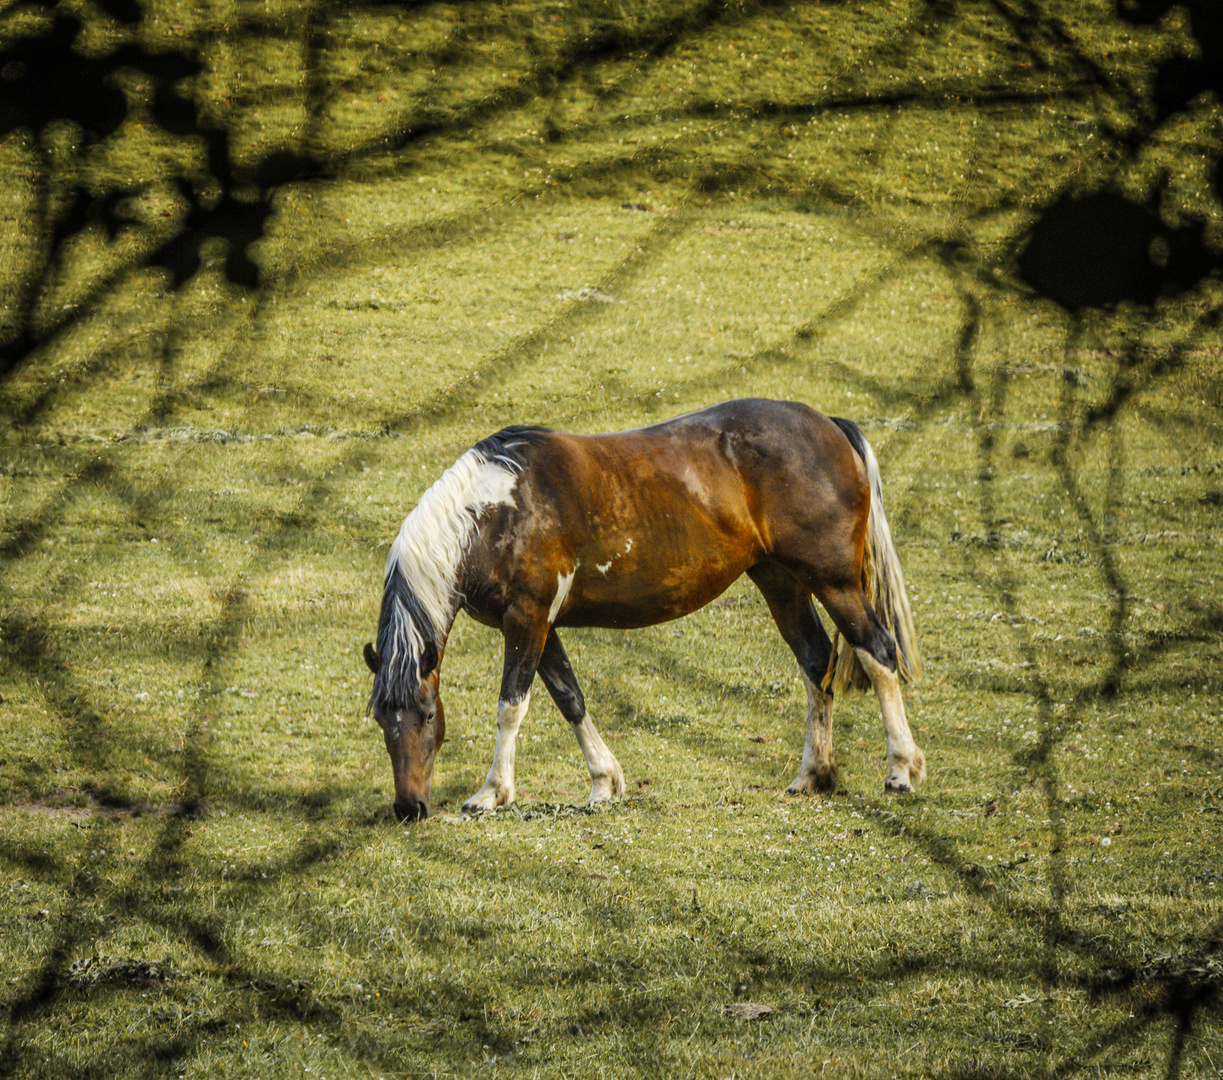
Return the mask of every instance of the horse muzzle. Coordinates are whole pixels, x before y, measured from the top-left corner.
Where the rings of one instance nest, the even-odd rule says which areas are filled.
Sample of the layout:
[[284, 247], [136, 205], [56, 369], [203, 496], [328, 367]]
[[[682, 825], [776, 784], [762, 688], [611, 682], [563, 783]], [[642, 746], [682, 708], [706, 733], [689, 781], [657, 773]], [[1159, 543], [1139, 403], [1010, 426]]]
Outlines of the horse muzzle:
[[401, 800], [396, 800], [393, 804], [393, 810], [399, 822], [423, 820], [428, 817], [430, 812], [428, 803], [423, 800], [412, 797]]

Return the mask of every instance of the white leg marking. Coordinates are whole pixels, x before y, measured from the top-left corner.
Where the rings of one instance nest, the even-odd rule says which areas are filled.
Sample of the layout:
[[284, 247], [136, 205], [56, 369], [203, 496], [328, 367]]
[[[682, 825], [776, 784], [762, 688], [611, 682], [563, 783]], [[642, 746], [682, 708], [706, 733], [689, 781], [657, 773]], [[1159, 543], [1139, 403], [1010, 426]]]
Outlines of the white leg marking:
[[880, 664], [868, 652], [855, 648], [855, 653], [874, 685], [883, 716], [888, 759], [888, 773], [885, 785], [886, 792], [908, 792], [923, 782], [926, 775], [924, 753], [917, 747], [907, 723], [897, 675]]
[[549, 624], [554, 623], [568, 595], [576, 574], [578, 563], [569, 574], [558, 574], [557, 591], [550, 607], [548, 617]]
[[625, 784], [621, 767], [596, 730], [588, 713], [585, 713], [580, 723], [571, 726], [583, 754], [592, 779], [592, 787], [589, 802], [594, 804], [623, 796]]
[[807, 691], [808, 705], [805, 746], [798, 775], [787, 789], [787, 794], [810, 794], [820, 791], [831, 791], [835, 783], [835, 767], [832, 754], [831, 729], [833, 697], [803, 675], [803, 681]]
[[515, 779], [516, 743], [520, 726], [529, 706], [530, 695], [529, 691], [522, 701], [514, 703], [501, 700], [498, 705], [498, 727], [493, 762], [482, 787], [462, 805], [465, 812], [493, 809], [513, 802], [516, 796]]

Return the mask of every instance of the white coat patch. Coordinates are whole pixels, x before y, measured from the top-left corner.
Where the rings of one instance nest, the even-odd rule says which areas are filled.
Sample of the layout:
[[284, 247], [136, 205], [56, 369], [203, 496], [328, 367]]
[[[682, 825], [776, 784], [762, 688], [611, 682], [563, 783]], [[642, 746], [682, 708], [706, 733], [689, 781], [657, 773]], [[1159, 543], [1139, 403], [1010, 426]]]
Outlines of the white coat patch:
[[711, 501], [706, 487], [699, 473], [689, 465], [684, 471], [682, 479], [685, 485], [697, 500], [703, 504], [708, 505]]
[[548, 618], [549, 623], [553, 623], [557, 617], [569, 592], [576, 574], [577, 564], [569, 574], [558, 574], [558, 580], [557, 591], [550, 607]]

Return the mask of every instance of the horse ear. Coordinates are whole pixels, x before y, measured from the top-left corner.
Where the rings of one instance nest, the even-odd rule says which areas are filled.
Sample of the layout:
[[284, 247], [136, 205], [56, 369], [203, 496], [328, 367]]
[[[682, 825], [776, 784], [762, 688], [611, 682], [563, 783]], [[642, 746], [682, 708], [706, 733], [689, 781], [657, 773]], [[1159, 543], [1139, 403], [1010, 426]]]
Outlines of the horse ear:
[[431, 643], [426, 643], [422, 652], [418, 668], [420, 678], [424, 679], [438, 667], [439, 661], [439, 654], [435, 645]]
[[382, 664], [382, 659], [371, 643], [366, 643], [363, 652], [364, 658], [367, 665], [374, 674], [378, 673]]

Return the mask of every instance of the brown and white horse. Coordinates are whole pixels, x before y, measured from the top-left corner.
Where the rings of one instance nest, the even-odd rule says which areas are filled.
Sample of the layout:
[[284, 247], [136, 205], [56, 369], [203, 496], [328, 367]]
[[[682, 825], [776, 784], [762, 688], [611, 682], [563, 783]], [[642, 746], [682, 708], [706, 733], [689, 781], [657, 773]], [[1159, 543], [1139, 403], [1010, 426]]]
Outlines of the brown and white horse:
[[[907, 725], [899, 684], [917, 678], [920, 662], [901, 570], [885, 517], [876, 456], [856, 426], [795, 403], [751, 399], [726, 402], [638, 430], [575, 436], [537, 427], [508, 427], [471, 448], [424, 494], [391, 544], [376, 647], [365, 645], [365, 658], [375, 677], [369, 708], [382, 728], [394, 772], [396, 816], [401, 820], [428, 816], [434, 760], [446, 732], [439, 685], [446, 640], [459, 611], [503, 632], [505, 648], [493, 762], [484, 783], [462, 809], [489, 810], [515, 800], [515, 745], [537, 671], [576, 737], [592, 777], [591, 803], [623, 794], [624, 772], [595, 729], [558, 634], [561, 626], [640, 627], [678, 618], [711, 602], [745, 572], [762, 592], [778, 628], [797, 659], [808, 696], [806, 743], [790, 794], [831, 790], [835, 784], [830, 725], [834, 690], [873, 685], [883, 713], [888, 761], [885, 791], [906, 792], [925, 779], [924, 758]], [[830, 642], [812, 603], [813, 594], [832, 618], [838, 640]]]

